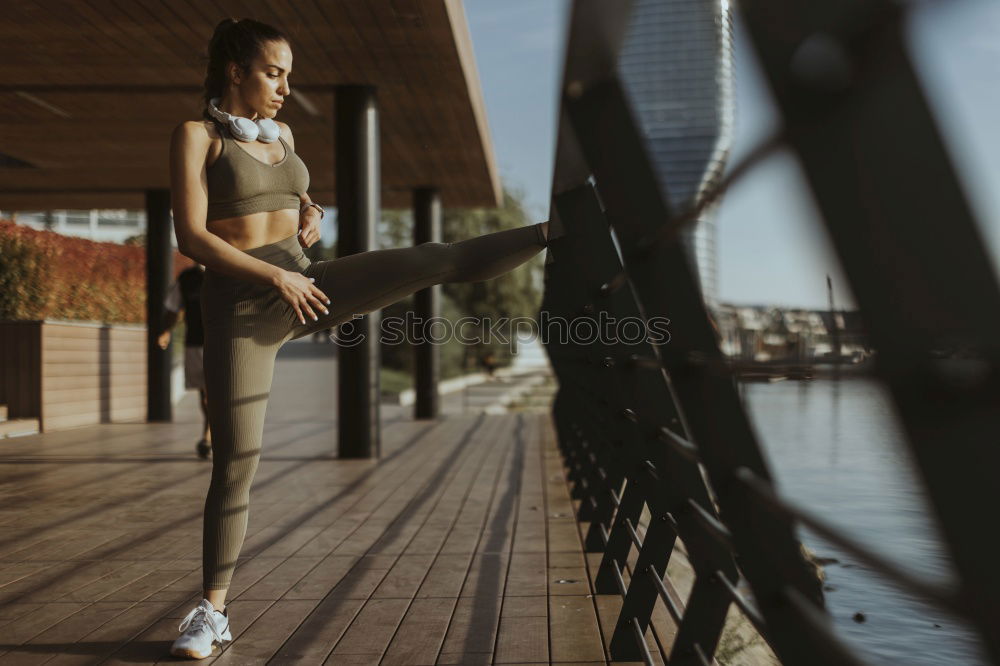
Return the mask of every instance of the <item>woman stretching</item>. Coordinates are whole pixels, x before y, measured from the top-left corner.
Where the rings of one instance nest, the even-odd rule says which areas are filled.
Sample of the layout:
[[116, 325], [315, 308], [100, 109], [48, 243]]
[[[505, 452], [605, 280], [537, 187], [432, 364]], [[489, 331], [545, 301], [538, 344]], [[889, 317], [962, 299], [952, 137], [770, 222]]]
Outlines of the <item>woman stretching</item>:
[[203, 600], [182, 620], [171, 654], [199, 659], [211, 655], [215, 644], [231, 640], [225, 598], [246, 532], [250, 487], [259, 461], [265, 411], [277, 351], [284, 343], [382, 308], [414, 292], [441, 283], [479, 281], [502, 275], [536, 255], [549, 242], [547, 221], [450, 243], [425, 242], [413, 247], [362, 252], [328, 261], [310, 262], [301, 249], [317, 242], [322, 209], [308, 197], [309, 173], [295, 152], [292, 130], [284, 123], [273, 120], [289, 92], [292, 56], [288, 39], [278, 30], [258, 21], [225, 19], [216, 28], [209, 47], [203, 120], [182, 122], [172, 133], [170, 155], [172, 206], [180, 252], [207, 267], [202, 289], [205, 373], [209, 418], [213, 434], [213, 470], [204, 510], [203, 545]]

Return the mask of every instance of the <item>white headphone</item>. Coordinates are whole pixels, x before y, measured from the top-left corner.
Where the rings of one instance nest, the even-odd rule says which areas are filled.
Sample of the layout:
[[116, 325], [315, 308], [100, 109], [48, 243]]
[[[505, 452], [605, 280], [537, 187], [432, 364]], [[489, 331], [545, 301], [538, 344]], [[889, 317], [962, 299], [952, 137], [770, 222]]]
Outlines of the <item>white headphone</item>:
[[264, 118], [253, 121], [247, 118], [232, 115], [216, 107], [222, 98], [216, 97], [209, 101], [208, 111], [215, 118], [221, 122], [226, 123], [230, 132], [236, 139], [246, 142], [251, 142], [256, 140], [266, 143], [272, 143], [279, 139], [280, 129], [272, 119]]

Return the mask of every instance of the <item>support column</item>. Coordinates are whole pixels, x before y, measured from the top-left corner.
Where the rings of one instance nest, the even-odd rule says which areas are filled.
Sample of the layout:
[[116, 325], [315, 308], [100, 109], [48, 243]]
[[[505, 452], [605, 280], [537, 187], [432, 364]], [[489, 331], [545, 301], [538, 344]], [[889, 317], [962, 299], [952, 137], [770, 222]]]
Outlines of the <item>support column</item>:
[[[375, 87], [368, 86], [345, 85], [335, 87], [334, 103], [336, 196], [338, 233], [337, 256], [341, 257], [360, 252], [376, 249], [375, 238], [376, 225], [380, 215], [380, 177], [378, 113]], [[338, 454], [340, 458], [378, 458], [380, 454], [380, 436], [379, 327], [381, 313], [376, 311], [340, 325], [338, 401]]]
[[[438, 346], [426, 340], [414, 343], [415, 377], [415, 386], [416, 396], [414, 410], [414, 419], [435, 419], [439, 412], [438, 384], [440, 377], [440, 351]], [[441, 242], [441, 209], [439, 192], [436, 188], [422, 187], [414, 190], [413, 204], [414, 220], [414, 245], [426, 242]], [[431, 333], [427, 323], [440, 316], [440, 285], [434, 285], [414, 293], [414, 305], [417, 321], [421, 323], [420, 330], [425, 334]]]
[[161, 350], [157, 343], [157, 338], [164, 321], [165, 309], [164, 303], [173, 273], [173, 250], [171, 241], [172, 223], [170, 208], [170, 191], [166, 189], [148, 189], [146, 193], [147, 230], [146, 234], [147, 348], [147, 422], [172, 421], [171, 382], [171, 349]]

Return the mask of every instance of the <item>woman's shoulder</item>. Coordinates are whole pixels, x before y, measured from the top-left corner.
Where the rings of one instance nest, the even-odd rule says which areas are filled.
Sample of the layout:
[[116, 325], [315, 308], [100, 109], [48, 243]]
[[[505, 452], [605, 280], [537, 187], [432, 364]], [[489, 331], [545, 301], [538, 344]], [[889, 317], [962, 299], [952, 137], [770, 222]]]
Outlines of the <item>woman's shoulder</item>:
[[294, 152], [294, 138], [291, 129], [287, 123], [275, 120], [275, 122], [278, 126], [280, 131], [280, 136], [289, 144]]
[[171, 137], [171, 150], [181, 156], [186, 160], [206, 161], [206, 164], [212, 164], [221, 152], [221, 134], [213, 122], [203, 119], [183, 121], [176, 126]]
[[181, 122], [174, 130], [174, 135], [182, 135], [189, 139], [205, 141], [217, 140], [221, 138], [220, 132], [217, 126], [214, 122], [204, 119], [199, 119], [195, 120], [186, 120]]

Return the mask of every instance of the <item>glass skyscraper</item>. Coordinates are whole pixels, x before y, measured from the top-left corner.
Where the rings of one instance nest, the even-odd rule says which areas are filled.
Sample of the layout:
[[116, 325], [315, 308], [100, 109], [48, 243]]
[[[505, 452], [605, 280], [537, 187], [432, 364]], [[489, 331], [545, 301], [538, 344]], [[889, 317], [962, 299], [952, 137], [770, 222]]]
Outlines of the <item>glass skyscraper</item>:
[[[675, 212], [693, 207], [722, 176], [731, 145], [734, 110], [733, 102], [732, 19], [728, 0], [633, 0], [628, 31], [620, 52], [619, 73], [642, 131], [661, 186]], [[681, 238], [695, 267], [705, 301], [711, 308], [717, 304], [717, 278], [715, 208], [708, 205], [697, 220], [682, 230]]]

